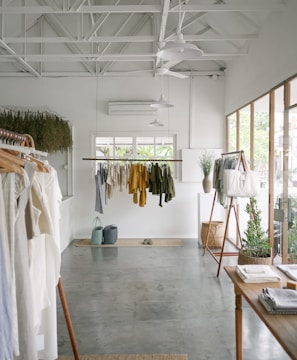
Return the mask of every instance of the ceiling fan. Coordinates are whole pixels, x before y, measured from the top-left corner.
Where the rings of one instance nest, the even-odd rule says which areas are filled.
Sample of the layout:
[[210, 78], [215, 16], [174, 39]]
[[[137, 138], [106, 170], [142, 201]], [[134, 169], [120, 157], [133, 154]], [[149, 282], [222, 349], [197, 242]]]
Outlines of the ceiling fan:
[[162, 63], [161, 62], [161, 66], [156, 68], [155, 71], [156, 74], [162, 76], [167, 75], [176, 77], [182, 79], [187, 78], [188, 76], [178, 72], [172, 71], [168, 68]]

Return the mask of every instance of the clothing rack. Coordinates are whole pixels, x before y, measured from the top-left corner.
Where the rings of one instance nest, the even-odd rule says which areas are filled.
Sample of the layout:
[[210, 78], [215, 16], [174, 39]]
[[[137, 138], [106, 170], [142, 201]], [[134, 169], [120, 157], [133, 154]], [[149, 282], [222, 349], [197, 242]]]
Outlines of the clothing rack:
[[[236, 221], [237, 233], [239, 237], [240, 244], [242, 245], [238, 216], [234, 203], [234, 197], [231, 197], [227, 212], [226, 223], [221, 251], [217, 252], [212, 251], [208, 246], [208, 242], [211, 228], [211, 223], [215, 204], [217, 195], [217, 191], [215, 191], [212, 205], [209, 223], [208, 229], [205, 242], [204, 251], [204, 256], [207, 250], [213, 258], [218, 264], [217, 277], [219, 276], [223, 256], [237, 256], [239, 252], [225, 252], [224, 250], [226, 239], [230, 242], [239, 250], [238, 244], [233, 243], [231, 240], [227, 239], [227, 235], [230, 217], [232, 208], [234, 211], [235, 219]], [[239, 151], [237, 151], [222, 153], [220, 156], [239, 155], [239, 165], [242, 164], [244, 170], [247, 170], [247, 165], [243, 149]], [[219, 260], [216, 258], [219, 257]]]
[[35, 149], [35, 147], [25, 145], [28, 144], [30, 140], [28, 135], [24, 134], [19, 134], [9, 130], [7, 130], [0, 128], [0, 147], [1, 149], [12, 150], [18, 151], [24, 154], [32, 154], [45, 157], [49, 154], [46, 152], [40, 151]]
[[[47, 156], [47, 153], [36, 150], [34, 147], [26, 146], [26, 144], [32, 145], [33, 140], [30, 135], [26, 135], [16, 133], [12, 131], [0, 128], [0, 149], [6, 149], [13, 150], [21, 152], [25, 154], [35, 154], [45, 156]], [[57, 285], [62, 307], [64, 314], [67, 327], [69, 334], [75, 360], [79, 360], [80, 359], [77, 345], [74, 332], [66, 298], [63, 287], [61, 277], [60, 277]], [[6, 142], [12, 142], [11, 144]]]
[[120, 158], [82, 158], [82, 160], [87, 160], [106, 161], [116, 161], [133, 162], [181, 162], [184, 160], [176, 159], [140, 159]]

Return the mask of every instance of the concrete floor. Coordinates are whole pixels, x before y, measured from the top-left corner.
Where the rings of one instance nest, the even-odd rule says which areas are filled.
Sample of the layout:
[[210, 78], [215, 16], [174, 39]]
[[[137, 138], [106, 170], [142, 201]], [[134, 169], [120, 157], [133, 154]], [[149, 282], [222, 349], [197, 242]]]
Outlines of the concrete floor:
[[[182, 247], [151, 247], [99, 248], [77, 247], [72, 243], [63, 253], [61, 275], [80, 354], [119, 354], [174, 353], [188, 354], [188, 360], [225, 359], [235, 359], [234, 310], [234, 299], [233, 286], [222, 267], [219, 278], [216, 277], [217, 265], [209, 254], [204, 255], [196, 240], [185, 239]], [[243, 331], [245, 360], [278, 360], [289, 359], [281, 347], [247, 304], [244, 303]], [[72, 354], [72, 349], [59, 299], [58, 297], [58, 341], [60, 355]], [[236, 257], [223, 257], [223, 265], [235, 264]]]

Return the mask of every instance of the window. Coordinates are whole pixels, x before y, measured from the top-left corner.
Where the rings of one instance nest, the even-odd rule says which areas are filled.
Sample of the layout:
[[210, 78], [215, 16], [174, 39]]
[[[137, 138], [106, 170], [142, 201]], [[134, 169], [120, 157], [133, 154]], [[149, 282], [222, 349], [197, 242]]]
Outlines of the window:
[[149, 159], [170, 160], [174, 159], [176, 144], [176, 135], [156, 136], [138, 136], [104, 136], [96, 137], [96, 158], [105, 158], [114, 159], [112, 158], [121, 159], [139, 159], [140, 161], [143, 159]]

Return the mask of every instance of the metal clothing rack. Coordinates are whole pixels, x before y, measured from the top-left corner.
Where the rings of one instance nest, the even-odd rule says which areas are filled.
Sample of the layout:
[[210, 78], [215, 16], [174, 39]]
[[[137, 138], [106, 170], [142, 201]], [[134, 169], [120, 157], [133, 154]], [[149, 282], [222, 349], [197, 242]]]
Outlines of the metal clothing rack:
[[140, 159], [120, 158], [100, 158], [94, 157], [96, 158], [82, 158], [82, 160], [87, 160], [106, 161], [115, 161], [134, 162], [181, 162], [184, 160], [176, 159], [144, 159], [138, 158]]
[[26, 145], [29, 142], [28, 135], [23, 134], [19, 134], [9, 130], [7, 130], [0, 128], [0, 147], [1, 149], [12, 150], [18, 151], [24, 154], [32, 154], [40, 156], [46, 156], [49, 154], [46, 152], [40, 151], [35, 149], [35, 147]]
[[[237, 244], [233, 243], [231, 240], [227, 239], [227, 235], [230, 217], [232, 208], [234, 211], [235, 219], [236, 221], [237, 233], [239, 237], [240, 244], [242, 245], [242, 242], [240, 232], [238, 216], [237, 212], [234, 205], [234, 197], [231, 197], [227, 212], [226, 223], [221, 251], [217, 252], [212, 251], [208, 246], [208, 242], [211, 228], [211, 223], [215, 204], [217, 195], [217, 191], [215, 191], [212, 205], [210, 217], [209, 224], [206, 237], [204, 249], [204, 256], [207, 250], [213, 258], [218, 264], [217, 277], [219, 276], [223, 256], [237, 256], [239, 252], [225, 252], [224, 249], [226, 240], [230, 241], [239, 251], [240, 249]], [[234, 155], [239, 154], [239, 165], [242, 164], [244, 170], [247, 170], [247, 165], [244, 153], [244, 151], [240, 150], [242, 151], [238, 151], [223, 153], [221, 155], [222, 157], [228, 155]], [[216, 258], [219, 257], [219, 260]]]
[[[26, 144], [30, 144], [30, 140], [32, 143], [32, 137], [28, 135], [24, 135], [16, 133], [12, 131], [0, 128], [0, 148], [5, 149], [13, 150], [21, 152], [25, 154], [35, 154], [45, 156], [47, 156], [47, 153], [38, 151], [33, 147], [26, 146]], [[70, 339], [72, 346], [74, 357], [75, 360], [79, 360], [80, 359], [77, 345], [74, 332], [66, 298], [63, 287], [61, 277], [60, 277], [57, 285], [60, 298]]]

